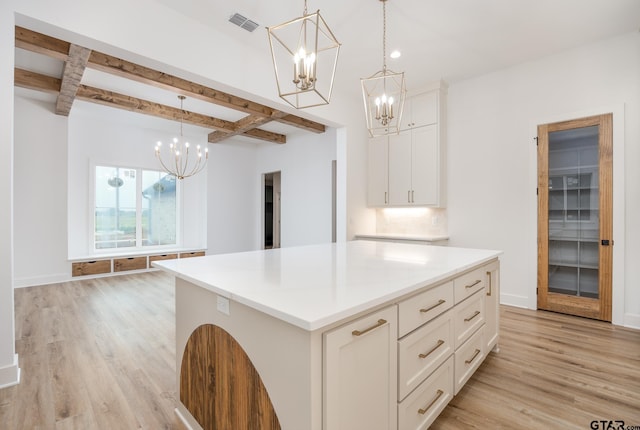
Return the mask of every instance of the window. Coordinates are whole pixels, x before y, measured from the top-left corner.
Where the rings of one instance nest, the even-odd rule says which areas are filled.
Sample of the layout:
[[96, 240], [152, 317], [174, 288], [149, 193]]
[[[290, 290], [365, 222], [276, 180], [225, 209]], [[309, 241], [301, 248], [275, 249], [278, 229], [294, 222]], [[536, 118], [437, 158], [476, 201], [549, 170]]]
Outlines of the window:
[[122, 248], [137, 248], [150, 246], [177, 245], [177, 223], [178, 203], [175, 177], [159, 171], [106, 166], [95, 166], [95, 208], [94, 249], [98, 250]]

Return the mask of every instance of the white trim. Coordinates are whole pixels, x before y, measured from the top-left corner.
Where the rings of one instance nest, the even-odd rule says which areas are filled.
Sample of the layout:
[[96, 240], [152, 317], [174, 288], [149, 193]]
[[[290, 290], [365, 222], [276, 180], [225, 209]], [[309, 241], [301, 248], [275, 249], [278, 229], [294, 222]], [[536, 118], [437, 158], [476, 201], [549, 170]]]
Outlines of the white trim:
[[14, 288], [22, 288], [27, 287], [44, 285], [61, 283], [62, 282], [68, 281], [70, 277], [68, 273], [58, 273], [60, 274], [55, 274], [38, 276], [32, 277], [14, 278]]
[[629, 328], [636, 329], [640, 330], [640, 314], [636, 314], [626, 313], [624, 316], [624, 326]]
[[528, 309], [530, 308], [529, 303], [529, 296], [523, 296], [511, 294], [507, 294], [500, 292], [500, 304], [505, 305]]
[[[565, 121], [585, 117], [609, 113], [613, 113], [613, 181], [614, 185], [613, 194], [613, 239], [615, 244], [613, 248], [612, 299], [612, 325], [626, 325], [625, 304], [624, 298], [626, 289], [625, 276], [625, 175], [624, 167], [625, 133], [625, 103], [611, 105], [601, 106], [574, 112], [559, 113], [530, 121], [531, 136], [537, 136], [537, 125]], [[537, 298], [535, 292], [537, 276], [537, 240], [534, 240], [532, 246], [533, 254], [536, 258], [530, 260], [532, 279], [528, 286], [529, 296], [529, 307], [537, 310]], [[535, 145], [531, 145], [529, 171], [529, 184], [533, 184], [532, 190], [537, 186], [537, 149]], [[531, 193], [532, 197], [530, 201], [530, 213], [537, 214], [537, 197], [536, 193]], [[537, 233], [537, 215], [531, 217], [529, 229]]]
[[4, 367], [0, 367], [0, 389], [1, 389], [16, 385], [20, 383], [21, 374], [21, 370], [18, 364], [18, 354], [14, 354], [14, 358], [13, 363], [9, 365]]
[[189, 430], [203, 430], [202, 428], [195, 420], [185, 407], [181, 404], [173, 410], [175, 414], [185, 427]]

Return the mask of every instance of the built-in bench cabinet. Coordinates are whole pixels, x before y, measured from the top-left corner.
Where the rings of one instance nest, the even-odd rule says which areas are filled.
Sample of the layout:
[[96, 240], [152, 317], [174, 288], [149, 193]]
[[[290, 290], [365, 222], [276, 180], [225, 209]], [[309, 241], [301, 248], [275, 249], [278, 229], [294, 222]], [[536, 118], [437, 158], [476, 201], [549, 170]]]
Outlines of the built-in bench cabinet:
[[460, 390], [498, 342], [499, 264], [496, 260], [441, 284], [332, 330], [324, 335], [324, 390], [326, 429], [389, 429], [410, 430], [426, 429]]
[[420, 206], [437, 207], [445, 207], [445, 164], [445, 137], [446, 85], [441, 82], [422, 92], [407, 98], [400, 133], [374, 137], [368, 142], [368, 205], [374, 207]]
[[154, 261], [182, 258], [186, 258], [204, 256], [206, 252], [198, 250], [199, 251], [191, 251], [176, 253], [153, 254], [129, 256], [122, 256], [82, 261], [76, 261], [72, 262], [72, 277], [103, 275], [114, 273], [149, 269]]

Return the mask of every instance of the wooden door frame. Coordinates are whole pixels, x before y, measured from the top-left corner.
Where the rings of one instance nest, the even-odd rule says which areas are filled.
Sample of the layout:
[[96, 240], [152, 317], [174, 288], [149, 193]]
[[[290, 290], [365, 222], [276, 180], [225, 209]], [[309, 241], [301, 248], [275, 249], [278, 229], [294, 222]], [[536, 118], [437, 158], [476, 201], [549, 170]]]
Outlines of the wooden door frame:
[[[538, 125], [537, 175], [538, 179], [538, 219], [537, 225], [538, 237], [538, 287], [537, 308], [579, 315], [607, 321], [612, 321], [613, 214], [613, 113], [608, 113], [570, 120]], [[545, 287], [548, 283], [548, 181], [548, 132], [599, 125], [599, 206], [600, 210], [599, 223], [600, 240], [609, 239], [612, 246], [604, 246], [599, 243], [599, 297], [597, 307], [594, 300], [548, 292]], [[611, 209], [608, 211], [602, 210], [607, 207]]]

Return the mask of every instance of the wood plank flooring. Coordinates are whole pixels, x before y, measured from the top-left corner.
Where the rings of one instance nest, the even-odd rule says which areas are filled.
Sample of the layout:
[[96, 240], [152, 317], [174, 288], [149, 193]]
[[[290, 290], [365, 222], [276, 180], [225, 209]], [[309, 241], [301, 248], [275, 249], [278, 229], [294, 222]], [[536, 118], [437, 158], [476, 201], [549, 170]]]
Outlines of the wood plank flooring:
[[[22, 370], [22, 383], [0, 391], [0, 430], [45, 429], [184, 429], [172, 412], [176, 403], [174, 304], [173, 279], [162, 272], [137, 274], [19, 289], [15, 291], [16, 319], [16, 346]], [[546, 312], [531, 311], [502, 306], [500, 353], [491, 353], [476, 373], [433, 425], [432, 429], [590, 429], [591, 420], [624, 420], [626, 426], [640, 426], [640, 331], [616, 327], [607, 323]]]

